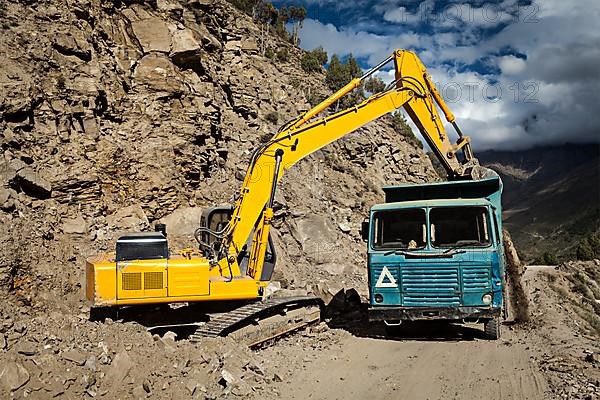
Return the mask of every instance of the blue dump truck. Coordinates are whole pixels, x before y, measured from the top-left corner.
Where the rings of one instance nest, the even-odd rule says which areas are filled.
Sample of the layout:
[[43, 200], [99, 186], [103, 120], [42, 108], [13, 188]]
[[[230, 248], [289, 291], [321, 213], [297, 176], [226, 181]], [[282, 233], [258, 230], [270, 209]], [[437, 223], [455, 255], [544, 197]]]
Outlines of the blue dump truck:
[[370, 321], [383, 321], [389, 326], [397, 325], [406, 320], [442, 320], [456, 322], [480, 322], [484, 324], [485, 337], [494, 340], [500, 337], [500, 319], [504, 308], [505, 260], [502, 237], [501, 204], [502, 182], [497, 175], [486, 179], [384, 187], [385, 203], [372, 206], [368, 220], [363, 223], [362, 234], [368, 245], [368, 271], [370, 296], [369, 317]]

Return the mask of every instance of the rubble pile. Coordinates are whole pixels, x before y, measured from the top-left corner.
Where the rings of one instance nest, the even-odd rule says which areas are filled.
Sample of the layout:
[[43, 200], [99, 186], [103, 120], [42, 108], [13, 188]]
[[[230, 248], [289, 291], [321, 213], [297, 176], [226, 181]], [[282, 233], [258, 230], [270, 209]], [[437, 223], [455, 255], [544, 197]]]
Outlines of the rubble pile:
[[[206, 339], [199, 345], [177, 340], [175, 333], [169, 332], [161, 336], [149, 333], [140, 325], [133, 323], [90, 323], [87, 319], [89, 310], [82, 306], [74, 315], [72, 310], [58, 310], [37, 316], [26, 307], [11, 306], [0, 311], [0, 349], [3, 353], [0, 368], [0, 394], [7, 399], [10, 393], [19, 397], [52, 398], [64, 396], [68, 398], [151, 398], [162, 399], [183, 398], [206, 399], [233, 396], [256, 398], [269, 389], [269, 383], [280, 380], [284, 370], [229, 338]], [[333, 343], [338, 333], [333, 332], [328, 340]], [[302, 334], [311, 337], [316, 336], [308, 331]]]
[[[98, 0], [25, 0], [1, 3], [0, 116], [0, 290], [4, 300], [0, 305], [0, 397], [47, 397], [63, 394], [71, 397], [124, 396], [162, 398], [240, 396], [259, 390], [275, 373], [254, 365], [234, 343], [218, 341], [197, 346], [152, 336], [135, 324], [101, 324], [89, 322], [84, 297], [84, 263], [87, 256], [113, 248], [115, 239], [123, 232], [150, 229], [157, 222], [167, 222], [171, 245], [193, 245], [191, 236], [203, 207], [230, 202], [237, 191], [252, 150], [274, 133], [279, 125], [311, 107], [307, 99], [327, 95], [323, 73], [306, 74], [299, 68], [302, 51], [272, 34], [223, 0], [102, 1]], [[382, 199], [381, 185], [428, 181], [438, 179], [426, 155], [392, 130], [390, 122], [384, 117], [300, 162], [283, 176], [277, 196], [274, 229], [278, 258], [275, 287], [298, 293], [316, 293], [328, 300], [344, 288], [366, 289], [364, 247], [357, 232], [369, 206]], [[269, 59], [263, 49], [288, 49], [288, 61]]]

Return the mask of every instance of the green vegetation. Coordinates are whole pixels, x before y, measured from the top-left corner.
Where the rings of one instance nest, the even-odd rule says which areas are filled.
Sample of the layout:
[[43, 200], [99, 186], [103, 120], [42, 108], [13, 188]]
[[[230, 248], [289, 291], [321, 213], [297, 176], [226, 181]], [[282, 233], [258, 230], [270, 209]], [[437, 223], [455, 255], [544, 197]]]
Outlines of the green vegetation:
[[341, 62], [338, 56], [335, 53], [332, 57], [327, 70], [326, 81], [327, 86], [333, 91], [337, 91], [344, 86], [354, 78], [362, 76], [362, 71], [355, 58], [350, 54], [345, 62]]
[[316, 92], [309, 89], [307, 94], [306, 95], [307, 100], [312, 107], [316, 106], [317, 105], [327, 98], [327, 96], [323, 94], [316, 93]]
[[392, 124], [393, 128], [397, 133], [405, 138], [407, 142], [413, 145], [418, 148], [423, 148], [422, 142], [417, 138], [412, 130], [408, 124], [404, 115], [400, 112], [396, 112], [392, 114]]
[[266, 49], [264, 55], [268, 58], [272, 60], [275, 59], [276, 54], [274, 50], [270, 47]]
[[586, 261], [595, 259], [600, 257], [600, 232], [595, 232], [582, 240], [577, 247], [576, 252], [576, 256], [578, 260]]
[[[303, 22], [306, 16], [306, 9], [302, 7], [293, 7], [293, 6], [286, 10], [289, 14], [289, 19], [288, 21], [292, 23], [292, 33], [291, 38], [292, 44], [297, 46], [299, 43], [299, 30], [302, 28]], [[279, 10], [282, 12], [283, 8]]]
[[[362, 70], [358, 64], [357, 60], [350, 54], [344, 63], [341, 61], [338, 56], [334, 54], [331, 58], [328, 67], [325, 82], [329, 89], [335, 92], [347, 84], [353, 79], [362, 76]], [[341, 107], [347, 107], [357, 103], [365, 98], [363, 87], [359, 87], [347, 95], [338, 102]]]
[[[270, 29], [279, 36], [295, 45], [299, 45], [299, 33], [306, 15], [306, 9], [302, 7], [291, 6], [289, 7], [283, 6], [278, 9], [271, 3], [260, 0], [229, 0], [235, 7], [245, 12], [257, 21], [261, 22], [264, 26]], [[290, 36], [285, 26], [288, 22], [292, 24], [292, 32]]]
[[366, 91], [373, 94], [376, 93], [382, 92], [385, 88], [385, 84], [380, 78], [373, 76], [372, 76], [365, 81], [364, 87]]
[[289, 59], [289, 53], [287, 49], [288, 48], [282, 48], [278, 50], [276, 54], [276, 59], [279, 61], [288, 61]]
[[553, 253], [548, 252], [544, 252], [541, 256], [537, 257], [533, 262], [533, 264], [538, 265], [557, 265], [561, 262], [560, 261], [557, 256]]
[[327, 63], [328, 57], [327, 53], [321, 46], [304, 54], [301, 60], [301, 66], [304, 71], [309, 73], [312, 72], [320, 71], [323, 66]]

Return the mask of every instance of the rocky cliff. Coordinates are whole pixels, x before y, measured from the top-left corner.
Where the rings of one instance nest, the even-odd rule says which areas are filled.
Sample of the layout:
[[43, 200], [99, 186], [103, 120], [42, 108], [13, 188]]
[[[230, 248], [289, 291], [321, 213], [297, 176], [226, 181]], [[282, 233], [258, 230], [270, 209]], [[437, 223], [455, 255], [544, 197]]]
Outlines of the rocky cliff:
[[[36, 252], [51, 253], [60, 243], [72, 257], [50, 256], [52, 265], [44, 270], [45, 257], [32, 257], [28, 248], [12, 274], [26, 265], [32, 274], [59, 268], [73, 274], [70, 283], [80, 287], [84, 258], [94, 251], [110, 248], [117, 231], [145, 228], [164, 217], [175, 234], [192, 232], [202, 207], [230, 201], [241, 182], [250, 152], [273, 133], [278, 125], [310, 108], [306, 96], [327, 95], [322, 74], [308, 75], [298, 68], [301, 51], [273, 35], [268, 35], [248, 17], [222, 1], [58, 1], [3, 2], [0, 12], [4, 30], [0, 42], [4, 57], [0, 60], [2, 172], [1, 206], [5, 240], [36, 246]], [[358, 275], [364, 275], [356, 229], [369, 204], [381, 199], [379, 188], [383, 183], [420, 182], [435, 177], [423, 154], [394, 134], [385, 118], [301, 162], [284, 177], [278, 197], [278, 243], [284, 254], [282, 261], [307, 266], [317, 262], [340, 274], [347, 267]], [[259, 50], [287, 48], [288, 61], [272, 61]], [[2, 278], [5, 287], [15, 253], [6, 248]], [[45, 280], [56, 275], [32, 278]]]
[[[226, 2], [218, 0], [127, 1], [73, 0], [47, 1], [24, 0], [12, 2], [0, 1], [0, 146], [0, 291], [6, 296], [0, 309], [3, 322], [0, 326], [0, 397], [12, 391], [19, 395], [36, 393], [41, 397], [65, 393], [76, 398], [87, 395], [162, 391], [164, 398], [180, 397], [187, 390], [181, 386], [170, 388], [168, 381], [190, 374], [189, 354], [194, 350], [166, 346], [136, 327], [99, 325], [85, 321], [84, 264], [86, 256], [113, 248], [116, 236], [123, 231], [147, 229], [158, 220], [167, 222], [173, 244], [193, 245], [191, 236], [203, 207], [230, 202], [241, 182], [251, 151], [272, 135], [279, 125], [310, 107], [307, 99], [327, 95], [323, 74], [306, 74], [299, 67], [302, 51], [273, 36]], [[382, 199], [381, 185], [437, 179], [426, 156], [393, 131], [390, 122], [384, 117], [300, 162], [283, 177], [278, 193], [275, 226], [276, 245], [280, 255], [275, 278], [282, 288], [329, 296], [342, 287], [365, 289], [364, 245], [358, 237], [358, 227], [370, 205]], [[158, 354], [172, 359], [188, 353], [188, 364], [174, 368], [155, 369], [147, 361]], [[272, 60], [262, 55], [269, 50], [287, 49], [288, 59]], [[127, 373], [136, 364], [137, 373]]]

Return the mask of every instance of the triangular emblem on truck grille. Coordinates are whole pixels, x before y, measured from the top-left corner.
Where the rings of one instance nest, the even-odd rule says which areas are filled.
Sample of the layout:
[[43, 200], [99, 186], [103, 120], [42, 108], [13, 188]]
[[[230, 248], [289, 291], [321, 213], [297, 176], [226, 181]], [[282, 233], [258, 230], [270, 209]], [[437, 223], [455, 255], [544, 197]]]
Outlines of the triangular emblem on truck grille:
[[[398, 286], [396, 281], [392, 274], [386, 266], [384, 266], [380, 274], [375, 286], [377, 288], [396, 287]], [[387, 278], [387, 283], [386, 281]]]

